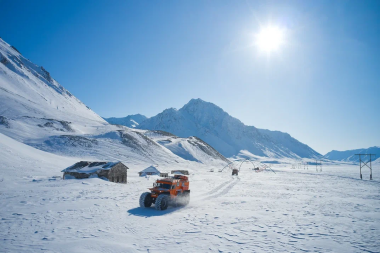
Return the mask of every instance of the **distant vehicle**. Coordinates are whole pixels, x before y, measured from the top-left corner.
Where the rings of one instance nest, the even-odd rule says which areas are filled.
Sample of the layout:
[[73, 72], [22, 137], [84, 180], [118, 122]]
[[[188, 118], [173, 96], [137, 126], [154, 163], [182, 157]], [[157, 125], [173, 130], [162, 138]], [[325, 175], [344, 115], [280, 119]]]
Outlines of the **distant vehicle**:
[[178, 174], [181, 175], [179, 174], [185, 175], [189, 175], [189, 174], [188, 170], [173, 170], [172, 169], [171, 174]]
[[151, 207], [152, 204], [155, 204], [155, 208], [158, 210], [166, 210], [169, 205], [186, 205], [189, 203], [190, 199], [189, 181], [187, 176], [179, 175], [174, 175], [176, 176], [165, 178], [160, 178], [153, 184], [153, 188], [149, 188], [150, 192], [146, 192], [141, 194], [139, 201], [140, 207], [146, 208]]
[[232, 172], [232, 176], [236, 175], [237, 177], [238, 173], [238, 169], [233, 169]]

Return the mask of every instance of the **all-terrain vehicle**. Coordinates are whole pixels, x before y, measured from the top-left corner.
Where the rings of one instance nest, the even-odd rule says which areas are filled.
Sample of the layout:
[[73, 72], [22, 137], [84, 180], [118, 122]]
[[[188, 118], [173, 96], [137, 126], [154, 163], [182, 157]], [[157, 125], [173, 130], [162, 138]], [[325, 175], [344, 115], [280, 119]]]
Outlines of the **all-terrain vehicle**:
[[189, 203], [190, 199], [189, 181], [187, 176], [179, 175], [174, 175], [176, 176], [165, 178], [160, 178], [153, 184], [153, 188], [149, 188], [150, 192], [146, 192], [141, 194], [139, 201], [140, 207], [149, 207], [154, 203], [157, 210], [166, 210], [169, 205], [186, 205]]

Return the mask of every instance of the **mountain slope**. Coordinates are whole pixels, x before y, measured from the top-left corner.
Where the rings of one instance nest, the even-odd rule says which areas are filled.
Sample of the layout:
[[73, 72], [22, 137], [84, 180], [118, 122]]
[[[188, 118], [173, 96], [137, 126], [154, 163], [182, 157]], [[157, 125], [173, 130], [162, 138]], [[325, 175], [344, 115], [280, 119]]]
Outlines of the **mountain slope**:
[[171, 108], [163, 111], [163, 112], [153, 117], [146, 120], [139, 125], [139, 129], [160, 130], [169, 132], [181, 137], [196, 136], [207, 142], [227, 158], [236, 155], [242, 150], [246, 150], [256, 155], [274, 157], [290, 157], [294, 158], [305, 157], [309, 158], [321, 156], [321, 155], [309, 147], [293, 138], [288, 134], [277, 131], [273, 131], [258, 129], [253, 126], [247, 126], [237, 119], [231, 116], [219, 107], [211, 103], [198, 99], [193, 99], [179, 110]]
[[126, 126], [131, 128], [135, 128], [142, 122], [147, 119], [147, 117], [143, 115], [139, 114], [134, 114], [136, 115], [129, 115], [125, 117], [121, 118], [112, 117], [110, 118], [104, 118], [108, 123], [113, 124]]
[[[335, 150], [328, 152], [324, 157], [328, 159], [333, 160], [349, 162], [359, 162], [359, 157], [354, 154], [374, 154], [377, 156], [372, 156], [373, 161], [379, 158], [380, 156], [380, 147], [378, 146], [374, 146], [374, 147], [359, 149], [343, 151], [339, 151]], [[370, 157], [365, 157], [366, 161]]]
[[86, 120], [90, 122], [94, 122], [105, 123], [104, 120], [90, 109], [52, 78], [49, 73], [45, 69], [34, 64], [20, 54], [16, 49], [0, 39], [0, 115], [9, 119], [11, 119], [16, 115], [43, 118], [58, 118], [62, 120], [70, 121], [72, 118]]
[[167, 132], [161, 131], [146, 131], [145, 135], [149, 137], [168, 149], [173, 153], [182, 158], [186, 160], [199, 162], [207, 164], [208, 163], [218, 163], [223, 162], [227, 163], [231, 162], [227, 159], [212, 147], [200, 139], [196, 137], [180, 138]]
[[[36, 65], [24, 57], [16, 49], [0, 39], [0, 133], [41, 150], [62, 155], [88, 158], [94, 160], [122, 160], [145, 166], [153, 164], [172, 164], [185, 166], [190, 162], [178, 156], [164, 146], [144, 135], [145, 131], [132, 129], [118, 125], [111, 125], [85, 105], [51, 77], [45, 69]], [[202, 162], [218, 160], [218, 162], [225, 163], [222, 157], [215, 159], [215, 155], [204, 152]], [[142, 115], [134, 115], [129, 119], [140, 122], [146, 117]]]

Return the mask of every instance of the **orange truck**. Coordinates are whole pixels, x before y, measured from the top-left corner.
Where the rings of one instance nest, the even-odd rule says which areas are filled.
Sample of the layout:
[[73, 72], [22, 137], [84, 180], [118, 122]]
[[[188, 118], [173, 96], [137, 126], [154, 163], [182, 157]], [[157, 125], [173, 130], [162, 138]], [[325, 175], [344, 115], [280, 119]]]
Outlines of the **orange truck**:
[[189, 181], [187, 176], [179, 175], [175, 175], [174, 177], [162, 178], [158, 179], [153, 185], [153, 188], [149, 188], [150, 192], [145, 192], [141, 194], [139, 201], [140, 207], [146, 208], [151, 207], [152, 204], [155, 204], [155, 208], [158, 210], [166, 210], [169, 205], [187, 205], [190, 200], [190, 196]]

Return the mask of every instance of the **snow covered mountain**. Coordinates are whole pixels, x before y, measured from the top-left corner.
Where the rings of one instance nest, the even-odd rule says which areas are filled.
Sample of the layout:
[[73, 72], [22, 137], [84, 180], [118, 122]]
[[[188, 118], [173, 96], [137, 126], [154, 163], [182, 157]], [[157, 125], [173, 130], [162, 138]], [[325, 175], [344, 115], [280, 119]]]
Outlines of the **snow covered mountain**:
[[[191, 153], [179, 156], [163, 145], [145, 135], [146, 130], [136, 130], [123, 126], [110, 124], [90, 109], [52, 78], [48, 71], [36, 65], [27, 59], [16, 49], [0, 39], [0, 133], [41, 150], [66, 156], [82, 157], [95, 160], [120, 160], [129, 163], [139, 164], [143, 167], [152, 164], [176, 164], [181, 163], [184, 167], [188, 162], [217, 163], [225, 163], [226, 159], [222, 156], [211, 153], [201, 145], [183, 150]], [[133, 115], [123, 119], [133, 127], [132, 121], [136, 126], [146, 117], [142, 115]], [[195, 159], [185, 159], [191, 156]]]
[[[327, 154], [323, 156], [328, 159], [333, 160], [349, 162], [359, 162], [359, 157], [354, 154], [374, 154], [377, 156], [372, 156], [373, 161], [379, 158], [380, 156], [380, 147], [378, 146], [374, 146], [374, 147], [351, 150], [344, 151], [340, 151], [334, 150], [327, 153]], [[367, 160], [370, 157], [366, 157]]]
[[69, 121], [72, 119], [81, 119], [81, 121], [94, 122], [104, 125], [105, 121], [75, 97], [51, 77], [50, 73], [42, 67], [36, 65], [21, 55], [16, 49], [0, 39], [0, 115], [3, 116], [3, 121], [8, 121], [8, 124], [12, 125], [12, 121], [18, 117], [23, 116], [52, 119], [57, 118], [61, 120]]
[[125, 117], [121, 118], [112, 117], [110, 118], [104, 118], [108, 123], [113, 124], [126, 126], [132, 128], [136, 128], [142, 122], [147, 119], [147, 117], [143, 115], [139, 114], [134, 114], [136, 115], [129, 115]]
[[288, 134], [283, 132], [258, 129], [253, 126], [247, 126], [237, 119], [231, 116], [219, 107], [211, 103], [198, 99], [193, 99], [184, 106], [178, 110], [172, 108], [164, 110], [163, 112], [142, 122], [138, 128], [143, 129], [166, 131], [184, 138], [191, 136], [195, 136], [203, 140], [208, 143], [226, 157], [230, 157], [239, 154], [240, 150], [245, 150], [255, 155], [261, 156], [276, 157], [307, 158], [320, 157], [321, 155], [306, 145], [293, 138]]
[[164, 146], [175, 154], [181, 157], [186, 160], [194, 161], [198, 162], [205, 163], [210, 160], [219, 161], [224, 161], [227, 163], [231, 162], [227, 159], [212, 147], [200, 139], [196, 137], [192, 136], [188, 138], [180, 138], [170, 133], [158, 130], [154, 130], [152, 131], [146, 131], [145, 135], [156, 141], [160, 144]]

